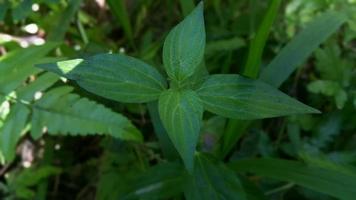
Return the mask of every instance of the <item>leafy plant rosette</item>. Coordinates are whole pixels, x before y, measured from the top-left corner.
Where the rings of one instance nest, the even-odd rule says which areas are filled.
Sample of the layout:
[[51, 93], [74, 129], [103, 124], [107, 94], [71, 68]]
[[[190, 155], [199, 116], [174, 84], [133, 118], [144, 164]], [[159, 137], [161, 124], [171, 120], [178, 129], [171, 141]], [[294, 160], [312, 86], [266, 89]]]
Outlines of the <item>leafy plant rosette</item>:
[[[171, 140], [182, 159], [188, 171], [193, 171], [194, 167], [195, 153], [203, 117], [204, 110], [229, 118], [248, 120], [265, 118], [304, 113], [318, 113], [319, 111], [301, 103], [262, 81], [251, 79], [235, 74], [219, 74], [204, 76], [198, 70], [202, 65], [206, 40], [203, 10], [203, 2], [201, 2], [185, 19], [172, 29], [166, 38], [163, 48], [163, 64], [168, 77], [167, 79], [153, 67], [135, 58], [121, 54], [101, 54], [85, 59], [76, 59], [38, 65], [38, 67], [55, 73], [77, 82], [78, 85], [88, 91], [100, 96], [123, 103], [146, 103], [158, 100], [160, 118]], [[192, 83], [194, 79], [200, 79], [202, 83], [197, 86]]]

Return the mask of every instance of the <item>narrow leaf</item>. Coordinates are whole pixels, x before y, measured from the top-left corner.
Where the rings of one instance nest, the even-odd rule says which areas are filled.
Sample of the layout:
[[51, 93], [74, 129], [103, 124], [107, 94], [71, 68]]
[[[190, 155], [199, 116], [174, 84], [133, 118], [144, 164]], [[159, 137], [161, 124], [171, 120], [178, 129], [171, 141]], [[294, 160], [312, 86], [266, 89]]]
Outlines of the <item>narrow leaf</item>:
[[16, 103], [11, 109], [10, 113], [7, 117], [4, 123], [4, 124], [0, 130], [0, 150], [2, 153], [6, 161], [12, 161], [15, 157], [17, 143], [20, 138], [22, 132], [26, 125], [27, 119], [30, 112], [28, 108], [22, 104], [20, 103]]
[[255, 37], [254, 38], [251, 42], [248, 55], [247, 61], [244, 70], [243, 75], [244, 75], [251, 78], [256, 78], [259, 74], [262, 57], [263, 51], [269, 34], [274, 21], [278, 13], [278, 10], [280, 6], [281, 2], [281, 0], [270, 0], [270, 2], [266, 13], [260, 26], [259, 27]]
[[203, 11], [203, 3], [201, 2], [186, 18], [170, 31], [164, 43], [163, 52], [163, 62], [166, 70], [169, 77], [177, 81], [181, 81], [187, 78], [192, 75], [198, 66], [201, 62], [203, 58], [205, 46], [205, 31]]
[[128, 10], [125, 5], [125, 1], [123, 0], [108, 0], [107, 2], [110, 9], [116, 18], [122, 26], [123, 29], [126, 36], [132, 44], [133, 40], [133, 35], [131, 23], [129, 17], [129, 15], [127, 11]]
[[59, 41], [63, 40], [68, 29], [71, 23], [72, 19], [79, 8], [82, 1], [83, 0], [69, 0], [68, 5], [68, 6], [61, 15], [59, 20], [57, 23], [53, 23], [54, 25], [49, 33], [48, 37], [46, 38], [50, 41]]
[[291, 74], [291, 73], [309, 57], [313, 51], [317, 49], [319, 45], [323, 42], [332, 34], [337, 31], [342, 24], [346, 21], [346, 17], [342, 13], [338, 13], [333, 11], [330, 11], [318, 17], [308, 25], [281, 50], [278, 54], [267, 67], [263, 70], [261, 74], [260, 79], [270, 84], [275, 87], [279, 87]]
[[59, 87], [46, 93], [46, 95], [33, 105], [32, 128], [31, 133], [34, 138], [39, 138], [42, 134], [42, 130], [46, 127], [49, 133], [54, 135], [61, 134], [79, 135], [98, 134], [107, 134], [117, 138], [123, 139], [141, 141], [142, 137], [138, 130], [123, 116], [117, 113], [115, 113], [109, 109], [85, 98], [80, 98], [78, 95], [70, 93], [73, 89], [69, 87]]
[[238, 172], [248, 172], [284, 181], [292, 182], [311, 189], [323, 193], [328, 194], [339, 199], [352, 200], [356, 197], [356, 174], [345, 173], [325, 167], [321, 167], [306, 165], [300, 162], [277, 159], [247, 159], [249, 160], [234, 161], [229, 166]]
[[202, 118], [203, 111], [203, 107], [200, 102], [199, 98], [195, 92], [190, 90], [184, 90], [180, 91], [171, 89], [163, 92], [159, 99], [159, 110], [160, 116], [164, 126], [167, 131], [170, 138], [183, 160], [188, 170], [192, 171], [194, 163], [194, 156], [196, 145], [198, 141]]
[[242, 186], [236, 174], [231, 170], [227, 168], [224, 164], [217, 161], [215, 159], [203, 154], [198, 154], [196, 157], [196, 162], [193, 174], [185, 189], [185, 195], [187, 200], [220, 200], [231, 199], [242, 200], [246, 199], [244, 191]]
[[140, 103], [152, 101], [157, 99], [166, 86], [165, 80], [163, 78], [156, 69], [141, 61], [131, 57], [123, 55], [107, 54], [101, 54], [85, 59], [79, 59], [69, 60], [55, 63], [43, 64], [37, 66], [39, 67], [48, 70], [70, 79], [74, 80], [83, 88], [93, 93], [106, 98], [121, 102], [134, 103]]
[[295, 100], [274, 88], [260, 81], [246, 78], [238, 75], [211, 75], [203, 84], [201, 88], [197, 91], [204, 105], [205, 109], [222, 116], [230, 118], [243, 119], [256, 119], [281, 116], [286, 115], [306, 113], [318, 113], [318, 111]]
[[133, 199], [168, 199], [172, 197], [176, 196], [182, 193], [187, 175], [185, 170], [181, 165], [174, 163], [164, 163], [151, 168], [147, 171], [137, 176], [130, 184], [130, 190], [121, 198], [126, 200]]

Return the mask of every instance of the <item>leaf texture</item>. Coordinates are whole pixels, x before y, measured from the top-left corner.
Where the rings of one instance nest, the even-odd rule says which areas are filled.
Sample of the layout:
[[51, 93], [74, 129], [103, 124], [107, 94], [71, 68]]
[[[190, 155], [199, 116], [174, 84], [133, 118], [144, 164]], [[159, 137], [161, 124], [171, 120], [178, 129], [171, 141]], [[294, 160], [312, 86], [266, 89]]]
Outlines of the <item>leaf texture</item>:
[[195, 92], [191, 90], [174, 90], [170, 89], [162, 93], [159, 99], [159, 111], [160, 117], [167, 132], [170, 138], [178, 152], [182, 158], [187, 169], [191, 171], [193, 170], [194, 160], [194, 156], [196, 145], [198, 141], [202, 118], [203, 111], [203, 107], [200, 102], [199, 98]]
[[179, 82], [182, 81], [192, 75], [198, 66], [201, 62], [203, 58], [205, 46], [205, 31], [203, 11], [203, 3], [201, 2], [186, 18], [171, 30], [166, 39], [164, 43], [163, 52], [163, 62], [166, 70], [169, 77]]
[[307, 113], [317, 113], [320, 112], [297, 101], [274, 88], [260, 81], [246, 78], [238, 75], [234, 75], [212, 75], [204, 82], [201, 88], [197, 91], [206, 109], [211, 112], [225, 117], [239, 119], [256, 119], [281, 116], [285, 115]]
[[201, 154], [196, 155], [196, 162], [194, 170], [194, 173], [186, 187], [185, 191], [185, 195], [187, 200], [223, 200], [227, 199], [242, 200], [246, 199], [244, 191], [242, 186], [236, 174], [231, 170], [227, 168], [224, 164], [217, 161], [213, 158], [207, 155]]
[[116, 138], [140, 141], [142, 137], [139, 132], [126, 118], [119, 114], [113, 112], [109, 109], [85, 98], [80, 98], [78, 95], [70, 93], [73, 89], [70, 87], [58, 87], [46, 93], [47, 94], [34, 104], [33, 109], [31, 134], [35, 138], [42, 136], [42, 130], [46, 127], [48, 130], [49, 134], [55, 135], [60, 134], [80, 135], [97, 134], [108, 134]]
[[40, 70], [33, 67], [34, 64], [38, 63], [41, 58], [42, 58], [59, 44], [53, 43], [46, 43], [45, 45], [39, 46], [34, 46], [24, 49], [22, 49], [11, 52], [0, 58], [0, 91], [3, 95], [7, 95], [10, 92], [17, 88], [28, 76], [36, 73], [40, 71]]
[[301, 162], [267, 158], [265, 159], [250, 159], [232, 162], [229, 166], [238, 172], [248, 172], [256, 174], [260, 176], [264, 176], [283, 181], [289, 181], [322, 193], [328, 194], [339, 199], [352, 200], [356, 197], [356, 174], [344, 173], [338, 170], [331, 169], [325, 166], [324, 167], [307, 165]]
[[70, 79], [74, 80], [83, 88], [91, 92], [100, 96], [120, 102], [133, 103], [142, 103], [152, 101], [159, 98], [160, 93], [166, 88], [166, 82], [156, 69], [137, 59], [125, 55], [105, 54], [101, 54], [85, 59], [78, 59], [63, 61], [55, 63], [37, 65], [39, 67], [48, 70]]

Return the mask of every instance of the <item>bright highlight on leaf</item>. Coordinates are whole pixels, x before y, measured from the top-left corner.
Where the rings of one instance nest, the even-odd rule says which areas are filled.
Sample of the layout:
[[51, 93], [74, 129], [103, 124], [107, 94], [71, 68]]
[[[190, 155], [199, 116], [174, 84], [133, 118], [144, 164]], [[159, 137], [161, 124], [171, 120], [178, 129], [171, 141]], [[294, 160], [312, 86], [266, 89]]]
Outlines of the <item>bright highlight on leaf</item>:
[[225, 117], [239, 119], [258, 119], [272, 117], [276, 117], [286, 115], [306, 113], [318, 113], [320, 112], [295, 100], [274, 88], [260, 81], [241, 77], [243, 76], [228, 74], [230, 75], [212, 75], [206, 80], [198, 91], [197, 91], [203, 103], [205, 108], [209, 111]]
[[163, 52], [163, 62], [166, 70], [169, 77], [179, 82], [187, 78], [193, 74], [198, 66], [201, 62], [203, 58], [205, 46], [205, 31], [203, 11], [203, 2], [201, 2], [186, 18], [175, 27], [172, 30], [168, 35], [164, 43]]
[[163, 78], [156, 69], [137, 59], [125, 55], [105, 54], [101, 54], [85, 59], [77, 59], [59, 62], [55, 63], [38, 65], [38, 67], [51, 71], [65, 77], [76, 81], [80, 86], [89, 91], [106, 98], [121, 102], [134, 103], [139, 103], [148, 102], [157, 99], [166, 86], [165, 80]]
[[171, 90], [173, 89], [163, 92], [159, 99], [159, 111], [162, 122], [167, 131], [169, 136], [182, 158], [188, 170], [192, 171], [194, 163], [194, 154], [197, 142], [198, 142], [200, 128], [202, 120], [203, 108], [199, 98], [195, 92], [191, 90]]

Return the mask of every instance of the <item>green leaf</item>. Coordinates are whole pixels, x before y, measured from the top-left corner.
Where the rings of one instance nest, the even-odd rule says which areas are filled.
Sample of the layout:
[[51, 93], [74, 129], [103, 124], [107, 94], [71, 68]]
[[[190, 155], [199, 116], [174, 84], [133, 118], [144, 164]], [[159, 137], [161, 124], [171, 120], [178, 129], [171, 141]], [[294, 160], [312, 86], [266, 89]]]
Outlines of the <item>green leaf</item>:
[[130, 188], [128, 192], [121, 199], [168, 199], [175, 196], [179, 195], [183, 191], [185, 183], [187, 176], [186, 172], [182, 166], [178, 164], [174, 163], [166, 163], [155, 166], [151, 168], [145, 172], [137, 176], [130, 184]]
[[203, 11], [203, 3], [201, 2], [186, 18], [170, 31], [164, 43], [163, 52], [163, 62], [166, 70], [169, 77], [179, 82], [187, 78], [193, 74], [198, 66], [201, 62], [203, 58], [205, 46], [205, 31]]
[[12, 17], [14, 21], [17, 21], [25, 19], [31, 12], [32, 11], [31, 7], [32, 8], [33, 1], [31, 0], [21, 0], [16, 7], [12, 9]]
[[30, 111], [27, 107], [20, 103], [16, 103], [11, 109], [10, 113], [7, 117], [4, 123], [4, 124], [0, 130], [0, 150], [2, 153], [6, 161], [11, 161], [15, 158], [16, 148], [17, 143], [20, 138], [21, 134], [24, 129], [26, 125], [27, 119], [30, 113]]
[[308, 84], [307, 88], [310, 92], [318, 94], [319, 93], [320, 93], [326, 96], [333, 96], [335, 100], [336, 105], [338, 109], [342, 109], [344, 106], [347, 100], [347, 94], [342, 88], [338, 82], [326, 80], [317, 80]]
[[58, 87], [48, 92], [38, 101], [34, 104], [33, 109], [31, 134], [35, 138], [39, 138], [42, 134], [42, 130], [46, 127], [51, 135], [63, 134], [78, 135], [101, 134], [108, 134], [114, 137], [122, 139], [141, 141], [142, 137], [138, 130], [123, 116], [117, 113], [115, 113], [109, 109], [85, 98], [80, 98], [78, 95], [70, 93], [73, 89], [70, 87]]
[[215, 53], [225, 51], [231, 51], [245, 46], [246, 45], [244, 40], [240, 37], [234, 37], [232, 38], [219, 40], [215, 41], [211, 41], [206, 45], [205, 54], [213, 56]]
[[238, 75], [234, 75], [211, 75], [197, 92], [202, 100], [205, 109], [216, 114], [229, 118], [244, 119], [256, 119], [281, 116], [286, 115], [306, 113], [318, 113], [318, 111], [295, 100], [274, 88], [260, 81], [246, 78]]
[[194, 160], [194, 154], [200, 131], [203, 111], [203, 107], [200, 102], [199, 98], [195, 92], [191, 90], [174, 90], [170, 89], [162, 93], [159, 99], [159, 114], [164, 126], [167, 131], [170, 138], [178, 152], [184, 161], [185, 165], [188, 170], [193, 170]]
[[46, 43], [45, 45], [39, 46], [34, 46], [24, 49], [13, 51], [0, 58], [0, 74], [5, 76], [0, 76], [0, 91], [3, 95], [7, 95], [7, 94], [15, 89], [23, 83], [23, 82], [28, 76], [36, 73], [40, 71], [32, 66], [35, 64], [40, 62], [38, 61], [42, 58], [59, 44], [53, 43]]
[[80, 7], [82, 0], [69, 0], [68, 5], [68, 7], [63, 11], [62, 12], [60, 18], [57, 23], [53, 23], [54, 25], [49, 32], [48, 38], [47, 36], [48, 41], [59, 41], [63, 40], [68, 29], [71, 23], [72, 19], [75, 15], [75, 14]]
[[42, 75], [38, 77], [37, 77], [35, 81], [25, 86], [18, 89], [17, 90], [17, 95], [18, 99], [25, 101], [32, 101], [36, 92], [41, 92], [46, 89], [53, 85], [53, 84], [59, 80], [59, 76], [55, 74], [47, 72]]
[[287, 44], [278, 54], [267, 67], [263, 70], [261, 74], [260, 79], [273, 86], [278, 87], [291, 75], [291, 73], [309, 57], [313, 51], [333, 33], [338, 30], [341, 25], [346, 21], [346, 17], [341, 13], [330, 11], [318, 17], [313, 21], [302, 31]]
[[65, 77], [76, 81], [80, 86], [88, 91], [103, 97], [120, 102], [135, 103], [142, 103], [152, 101], [159, 98], [160, 93], [166, 88], [166, 82], [156, 69], [141, 61], [132, 57], [116, 54], [100, 54], [86, 59], [76, 59], [53, 63], [37, 65], [39, 67], [53, 72]]
[[7, 11], [8, 10], [10, 6], [9, 7], [9, 2], [7, 1], [1, 1], [0, 4], [0, 22], [3, 21], [6, 15]]
[[224, 164], [219, 162], [212, 158], [207, 155], [201, 154], [196, 155], [196, 162], [193, 175], [187, 185], [185, 191], [185, 195], [187, 200], [222, 200], [229, 199], [242, 200], [246, 199], [244, 191], [242, 186], [236, 174], [231, 170], [227, 168]]
[[281, 4], [281, 0], [270, 0], [270, 2], [267, 11], [259, 28], [254, 38], [251, 42], [250, 44], [248, 56], [244, 70], [243, 75], [248, 76], [246, 77], [254, 78], [258, 77], [259, 72], [262, 58], [263, 51], [272, 26], [278, 13], [278, 10]]
[[356, 197], [356, 174], [345, 173], [325, 167], [306, 165], [300, 162], [277, 159], [247, 159], [249, 160], [234, 161], [229, 166], [238, 172], [247, 172], [276, 179], [278, 180], [292, 182], [297, 184], [322, 193], [328, 194], [339, 199], [352, 200]]

